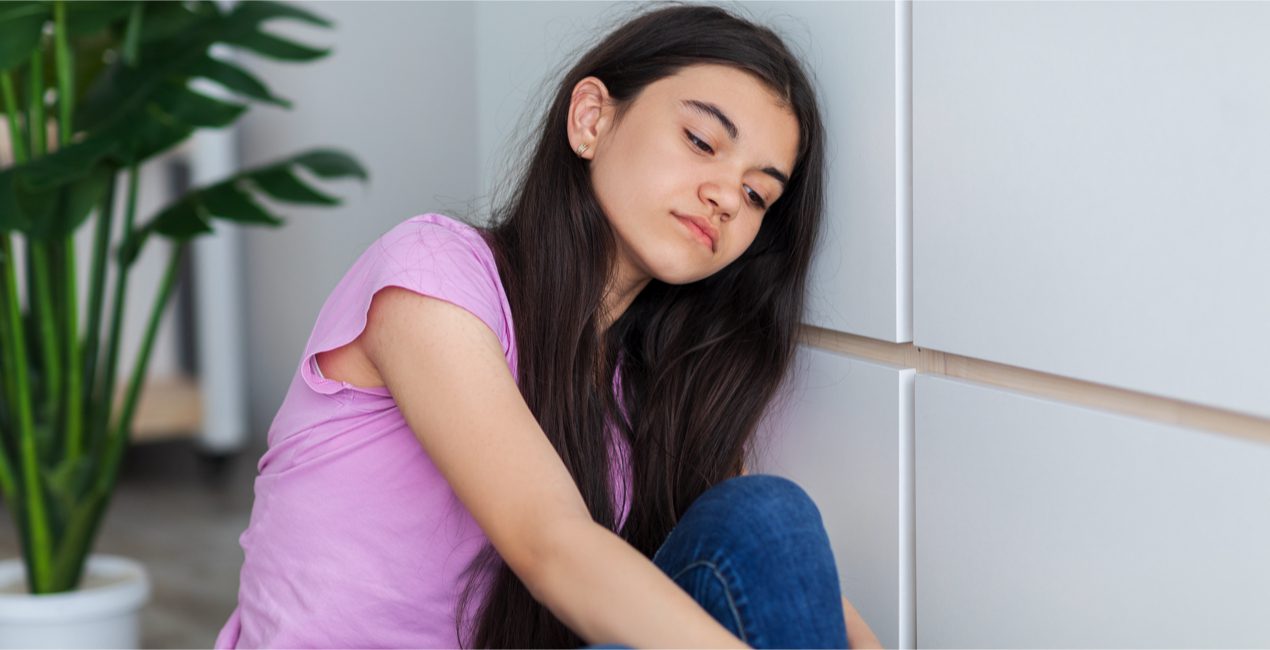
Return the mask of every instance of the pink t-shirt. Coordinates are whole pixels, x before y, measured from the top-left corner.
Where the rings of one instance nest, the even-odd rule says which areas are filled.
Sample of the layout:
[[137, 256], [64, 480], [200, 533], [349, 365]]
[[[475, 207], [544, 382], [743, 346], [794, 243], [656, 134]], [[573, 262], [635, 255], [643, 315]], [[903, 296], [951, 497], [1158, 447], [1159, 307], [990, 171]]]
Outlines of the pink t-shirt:
[[[456, 304], [477, 316], [500, 338], [513, 377], [517, 367], [513, 320], [490, 248], [473, 227], [436, 213], [407, 218], [372, 244], [349, 269], [321, 308], [292, 383], [268, 433], [268, 449], [259, 462], [251, 520], [239, 540], [244, 552], [237, 606], [215, 640], [215, 647], [458, 647], [454, 610], [466, 578], [460, 575], [487, 539], [417, 440], [385, 387], [365, 388], [321, 376], [315, 354], [343, 346], [362, 333], [373, 294], [385, 286], [397, 286]], [[629, 514], [630, 475], [624, 468], [630, 453], [620, 436], [609, 434], [620, 522]]]

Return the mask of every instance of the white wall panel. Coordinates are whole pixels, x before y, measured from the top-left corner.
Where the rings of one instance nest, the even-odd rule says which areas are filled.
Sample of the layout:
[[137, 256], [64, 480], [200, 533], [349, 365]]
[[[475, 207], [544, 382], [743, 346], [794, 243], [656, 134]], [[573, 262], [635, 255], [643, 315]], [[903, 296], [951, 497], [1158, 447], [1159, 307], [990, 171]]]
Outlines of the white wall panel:
[[1159, 424], [932, 375], [918, 375], [915, 393], [915, 441], [917, 641], [919, 647], [1270, 647], [1270, 618], [1264, 616], [1270, 593], [1270, 444]]
[[911, 341], [911, 234], [909, 212], [909, 6], [907, 2], [865, 1], [857, 2], [755, 2], [742, 5], [760, 22], [771, 26], [788, 41], [816, 77], [827, 134], [826, 236], [814, 262], [809, 299], [808, 324], [892, 342]]
[[[892, 342], [911, 340], [910, 292], [911, 240], [908, 213], [908, 3], [866, 2], [792, 2], [718, 3], [775, 29], [803, 59], [817, 79], [828, 136], [829, 173], [826, 185], [826, 236], [816, 259], [811, 284], [808, 323]], [[576, 2], [493, 3], [476, 4], [477, 70], [481, 207], [524, 149], [517, 137], [536, 128], [535, 120], [542, 114], [560, 74], [592, 43], [640, 7], [626, 3]]]
[[834, 550], [842, 590], [887, 648], [912, 648], [913, 642], [911, 442], [912, 382], [916, 372], [861, 360], [813, 348], [801, 347], [794, 375], [778, 405], [770, 412], [759, 432], [756, 471], [789, 477], [805, 488], [819, 507]]
[[635, 5], [607, 2], [549, 2], [480, 2], [475, 4], [475, 48], [477, 98], [475, 112], [478, 123], [478, 158], [480, 201], [476, 206], [483, 213], [493, 190], [506, 181], [507, 172], [529, 152], [523, 145], [528, 133], [531, 147], [540, 133], [537, 123], [545, 111], [563, 74], [590, 45], [595, 43], [624, 17], [637, 9]]
[[914, 340], [919, 346], [1270, 417], [1270, 338], [1264, 334], [1270, 319], [1270, 183], [1270, 84], [1265, 81], [1270, 65], [1270, 3], [922, 2], [913, 11], [914, 270]]

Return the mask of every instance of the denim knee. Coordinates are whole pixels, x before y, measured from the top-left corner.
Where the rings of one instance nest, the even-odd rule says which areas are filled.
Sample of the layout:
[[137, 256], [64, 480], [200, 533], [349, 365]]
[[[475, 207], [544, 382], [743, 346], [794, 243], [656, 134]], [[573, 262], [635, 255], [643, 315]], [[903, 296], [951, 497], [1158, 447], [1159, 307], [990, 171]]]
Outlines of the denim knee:
[[[748, 644], [755, 648], [846, 647], [837, 568], [818, 507], [803, 488], [790, 479], [773, 475], [755, 474], [730, 478], [706, 490], [691, 505], [654, 556], [652, 561], [702, 604], [713, 617]], [[706, 566], [713, 576], [701, 573]]]
[[821, 515], [813, 499], [799, 484], [785, 477], [767, 474], [750, 474], [729, 479], [715, 486], [702, 495], [694, 506], [706, 509], [724, 509], [740, 525], [745, 526], [756, 520], [787, 525], [805, 522], [822, 525]]

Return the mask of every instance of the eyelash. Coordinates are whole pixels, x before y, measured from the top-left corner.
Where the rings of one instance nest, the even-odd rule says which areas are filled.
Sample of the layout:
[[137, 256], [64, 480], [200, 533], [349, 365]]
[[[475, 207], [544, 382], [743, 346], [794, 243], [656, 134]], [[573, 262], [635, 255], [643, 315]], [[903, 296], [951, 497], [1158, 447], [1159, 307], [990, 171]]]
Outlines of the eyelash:
[[[694, 146], [703, 152], [713, 154], [713, 149], [702, 140], [694, 135], [691, 131], [685, 130], [685, 133]], [[750, 188], [749, 193], [754, 197], [750, 199], [751, 204], [761, 210], [767, 207], [764, 199], [755, 191]]]

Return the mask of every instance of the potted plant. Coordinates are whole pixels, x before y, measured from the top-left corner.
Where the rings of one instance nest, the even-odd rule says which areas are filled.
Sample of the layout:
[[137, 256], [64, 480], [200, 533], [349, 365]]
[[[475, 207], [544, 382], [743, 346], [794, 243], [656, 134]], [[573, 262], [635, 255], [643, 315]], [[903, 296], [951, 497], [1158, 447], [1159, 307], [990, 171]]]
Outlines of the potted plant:
[[[0, 104], [10, 144], [0, 176], [0, 493], [18, 528], [21, 558], [0, 562], [0, 646], [137, 646], [137, 613], [149, 594], [144, 568], [129, 559], [90, 555], [99, 525], [109, 505], [161, 315], [171, 295], [180, 259], [190, 239], [211, 232], [213, 219], [274, 226], [283, 222], [255, 200], [257, 194], [293, 204], [338, 205], [338, 200], [313, 188], [294, 172], [299, 169], [324, 179], [368, 176], [352, 157], [336, 150], [310, 150], [189, 191], [147, 219], [137, 220], [138, 170], [146, 160], [173, 149], [199, 129], [232, 125], [247, 108], [233, 97], [291, 107], [245, 69], [212, 55], [213, 46], [240, 48], [281, 61], [311, 61], [329, 53], [262, 31], [264, 22], [282, 18], [329, 28], [329, 21], [289, 4], [249, 1], [223, 9], [215, 2], [0, 2]], [[114, 400], [121, 323], [129, 270], [147, 241], [168, 239], [171, 252], [121, 404]], [[81, 332], [75, 267], [83, 258], [92, 265], [85, 327]], [[122, 238], [112, 243], [116, 179], [128, 179]], [[26, 306], [18, 297], [14, 251], [19, 240], [25, 244]], [[90, 259], [75, 251], [74, 233], [91, 222], [95, 235]], [[206, 79], [229, 91], [217, 99], [189, 87], [192, 79]], [[108, 263], [117, 269], [108, 318], [103, 319]], [[85, 618], [85, 638], [75, 638], [75, 615]]]

